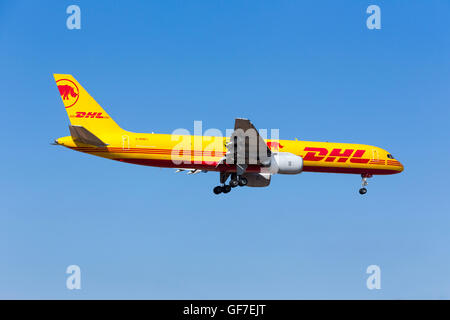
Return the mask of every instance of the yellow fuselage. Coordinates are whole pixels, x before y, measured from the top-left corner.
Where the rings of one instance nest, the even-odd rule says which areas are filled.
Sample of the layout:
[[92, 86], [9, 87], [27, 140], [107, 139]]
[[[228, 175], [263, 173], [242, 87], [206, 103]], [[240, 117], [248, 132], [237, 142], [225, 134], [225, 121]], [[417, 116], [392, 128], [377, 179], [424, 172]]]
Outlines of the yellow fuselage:
[[[222, 137], [196, 136], [178, 136], [167, 134], [154, 134], [134, 133], [125, 131], [124, 133], [108, 136], [107, 147], [95, 147], [73, 141], [71, 136], [59, 138], [56, 143], [74, 150], [114, 160], [130, 163], [150, 166], [172, 168], [187, 168], [217, 171], [233, 171], [233, 169], [217, 163], [225, 156], [227, 139]], [[369, 145], [289, 140], [280, 140], [276, 141], [266, 140], [272, 152], [288, 152], [302, 157], [304, 162], [303, 172], [321, 172], [367, 174], [395, 174], [403, 171], [403, 165], [398, 161], [388, 157], [389, 153], [383, 149]], [[259, 172], [261, 168], [249, 166], [248, 171]]]

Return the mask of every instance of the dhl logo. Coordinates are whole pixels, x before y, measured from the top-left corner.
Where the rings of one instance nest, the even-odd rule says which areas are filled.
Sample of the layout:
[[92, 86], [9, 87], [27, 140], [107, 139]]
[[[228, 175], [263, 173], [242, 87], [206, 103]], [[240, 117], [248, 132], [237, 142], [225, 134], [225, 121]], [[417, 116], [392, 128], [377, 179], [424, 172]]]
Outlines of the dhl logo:
[[348, 160], [352, 163], [358, 163], [363, 164], [368, 163], [370, 159], [362, 158], [366, 150], [362, 150], [346, 149], [344, 151], [341, 149], [334, 149], [330, 152], [325, 148], [305, 147], [304, 151], [308, 151], [303, 158], [306, 161], [320, 161], [325, 159], [325, 162], [334, 162], [337, 158], [337, 162], [344, 163]]
[[71, 117], [78, 118], [98, 118], [96, 119], [103, 118], [109, 118], [102, 115], [102, 112], [76, 112], [76, 115], [71, 115]]

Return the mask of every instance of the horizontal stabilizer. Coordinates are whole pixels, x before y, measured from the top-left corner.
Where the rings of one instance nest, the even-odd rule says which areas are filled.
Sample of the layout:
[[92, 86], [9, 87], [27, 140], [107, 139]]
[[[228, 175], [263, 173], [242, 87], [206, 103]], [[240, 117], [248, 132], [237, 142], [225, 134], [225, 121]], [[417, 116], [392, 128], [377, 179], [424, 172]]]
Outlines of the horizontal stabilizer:
[[92, 145], [98, 147], [104, 147], [108, 145], [105, 143], [92, 133], [82, 126], [69, 125], [69, 129], [72, 137], [74, 141], [79, 142], [86, 144]]

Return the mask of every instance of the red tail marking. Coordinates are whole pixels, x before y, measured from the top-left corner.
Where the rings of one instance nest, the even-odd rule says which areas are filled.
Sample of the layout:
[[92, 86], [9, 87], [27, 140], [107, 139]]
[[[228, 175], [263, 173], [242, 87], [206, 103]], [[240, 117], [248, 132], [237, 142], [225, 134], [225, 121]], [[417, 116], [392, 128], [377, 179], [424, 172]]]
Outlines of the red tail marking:
[[79, 95], [74, 91], [74, 88], [68, 85], [58, 85], [58, 87], [61, 97], [62, 95], [63, 100], [67, 100], [70, 99], [69, 95], [74, 98], [75, 98]]

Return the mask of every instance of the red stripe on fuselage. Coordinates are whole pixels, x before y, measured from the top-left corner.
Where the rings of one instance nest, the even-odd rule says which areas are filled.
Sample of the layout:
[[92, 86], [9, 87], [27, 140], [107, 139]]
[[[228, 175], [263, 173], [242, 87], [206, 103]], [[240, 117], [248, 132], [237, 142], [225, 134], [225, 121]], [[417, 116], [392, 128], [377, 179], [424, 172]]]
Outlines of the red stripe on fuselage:
[[[177, 168], [196, 169], [212, 171], [219, 171], [236, 172], [236, 167], [233, 165], [221, 164], [217, 166], [217, 162], [198, 161], [198, 164], [194, 161], [190, 163], [183, 163], [175, 164], [172, 160], [150, 159], [133, 159], [121, 158], [119, 159], [112, 159], [122, 162], [141, 165], [148, 166], [170, 168]], [[260, 172], [261, 170], [260, 166], [254, 165], [249, 165], [246, 171], [249, 172]]]
[[[212, 171], [221, 171], [236, 172], [236, 167], [233, 165], [222, 164], [217, 167], [217, 162], [207, 161], [175, 164], [172, 160], [162, 159], [144, 159], [122, 158], [115, 158], [114, 160], [134, 164], [157, 167], [174, 168], [179, 168], [196, 169]], [[369, 174], [386, 175], [398, 173], [398, 170], [387, 169], [367, 168], [330, 167], [324, 166], [308, 166], [304, 165], [303, 172], [343, 173], [350, 174]], [[119, 153], [139, 153], [159, 155], [168, 155], [175, 151], [174, 150], [168, 149], [150, 149], [132, 148], [128, 150], [119, 148], [102, 148], [80, 147], [69, 147], [72, 149], [83, 152], [92, 153], [104, 152]], [[250, 165], [247, 169], [248, 172], [261, 172], [261, 167], [254, 165]], [[201, 155], [202, 151], [197, 151], [190, 150], [186, 151], [185, 155], [197, 155], [197, 152]], [[401, 166], [398, 160], [396, 164], [392, 163], [391, 166]], [[205, 151], [203, 151], [203, 156], [206, 156]], [[219, 154], [224, 154], [221, 152], [215, 152]], [[379, 163], [372, 163], [373, 165], [377, 165]], [[175, 153], [178, 151], [183, 151], [181, 150], [176, 150]]]
[[[216, 161], [212, 164], [204, 161], [200, 163], [184, 163], [176, 164], [171, 160], [145, 159], [130, 159], [123, 158], [119, 159], [113, 159], [115, 160], [127, 163], [149, 166], [171, 168], [177, 168], [196, 169], [212, 171], [221, 171], [236, 172], [236, 167], [233, 165], [220, 164], [218, 167]], [[363, 174], [361, 173], [369, 174], [386, 175], [398, 173], [397, 170], [366, 168], [350, 168], [330, 167], [308, 166], [304, 166], [303, 171], [306, 172], [341, 173], [352, 174]], [[246, 171], [249, 172], [261, 172], [261, 167], [254, 165], [250, 165]]]

